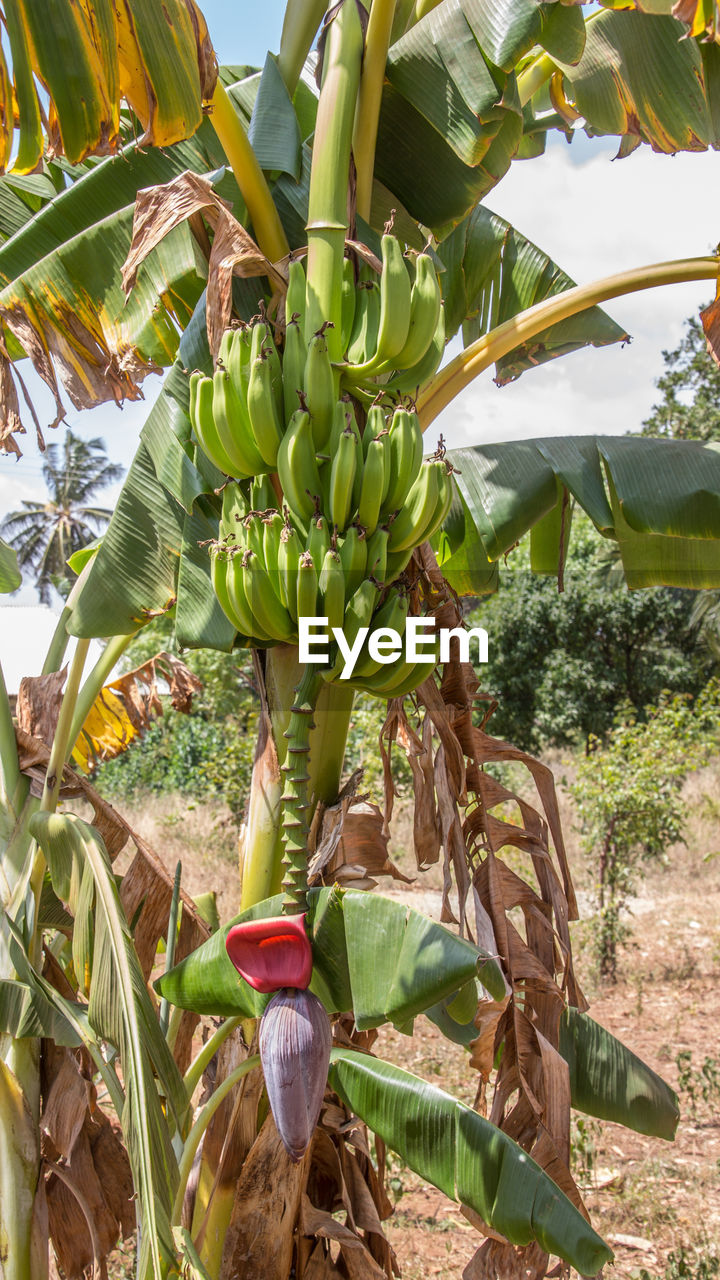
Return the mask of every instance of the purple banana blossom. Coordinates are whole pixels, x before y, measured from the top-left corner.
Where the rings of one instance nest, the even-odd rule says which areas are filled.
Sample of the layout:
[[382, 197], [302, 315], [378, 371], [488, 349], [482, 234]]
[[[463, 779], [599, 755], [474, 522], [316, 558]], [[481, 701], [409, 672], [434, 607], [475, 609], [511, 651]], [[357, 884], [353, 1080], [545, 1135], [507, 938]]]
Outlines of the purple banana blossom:
[[308, 990], [284, 989], [277, 992], [267, 1006], [261, 1020], [259, 1034], [259, 1049], [270, 1105], [278, 1132], [292, 1160], [299, 1163], [310, 1142], [319, 1116], [326, 1085], [332, 1037], [328, 1014], [319, 999]]

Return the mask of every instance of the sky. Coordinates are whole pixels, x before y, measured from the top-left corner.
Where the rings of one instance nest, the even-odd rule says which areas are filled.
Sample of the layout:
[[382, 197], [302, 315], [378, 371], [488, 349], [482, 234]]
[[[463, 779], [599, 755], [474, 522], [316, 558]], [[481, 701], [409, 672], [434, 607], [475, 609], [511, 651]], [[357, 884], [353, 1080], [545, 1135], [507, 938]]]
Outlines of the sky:
[[[625, 160], [613, 160], [618, 140], [576, 137], [570, 146], [562, 139], [552, 139], [543, 158], [515, 163], [485, 202], [547, 252], [578, 283], [654, 261], [701, 255], [713, 249], [720, 236], [717, 212], [720, 189], [720, 158], [714, 153], [656, 156], [645, 145]], [[442, 432], [449, 447], [533, 436], [575, 434], [619, 434], [639, 430], [657, 398], [654, 382], [663, 372], [662, 351], [678, 345], [684, 321], [712, 296], [710, 282], [645, 291], [607, 304], [606, 310], [634, 337], [630, 346], [583, 350], [528, 372], [518, 382], [498, 389], [489, 369], [437, 419], [432, 431]], [[279, 47], [283, 0], [269, 0], [263, 5], [207, 0], [203, 6], [215, 44], [225, 62], [261, 64], [266, 49]], [[81, 414], [68, 409], [67, 424], [83, 437], [103, 437], [112, 458], [128, 466], [142, 425], [162, 381], [153, 376], [144, 382], [145, 400], [119, 409], [109, 404]], [[23, 499], [38, 499], [44, 494], [39, 453], [29, 435], [22, 440], [24, 455], [19, 463], [0, 454], [0, 514], [12, 509]], [[50, 403], [40, 387], [37, 406], [52, 417]], [[117, 490], [109, 489], [105, 501], [110, 506]], [[61, 439], [62, 428], [47, 438]]]

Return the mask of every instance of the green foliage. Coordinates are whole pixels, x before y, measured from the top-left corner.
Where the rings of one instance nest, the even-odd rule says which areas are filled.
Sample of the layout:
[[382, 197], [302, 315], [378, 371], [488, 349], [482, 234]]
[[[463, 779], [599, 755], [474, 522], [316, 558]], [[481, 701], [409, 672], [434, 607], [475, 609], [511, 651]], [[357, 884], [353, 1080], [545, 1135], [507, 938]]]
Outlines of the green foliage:
[[664, 351], [663, 356], [666, 372], [657, 380], [657, 386], [662, 395], [661, 401], [654, 406], [649, 417], [643, 424], [642, 434], [655, 437], [666, 437], [675, 439], [720, 440], [720, 370], [708, 351], [701, 323], [694, 315], [686, 320], [686, 331], [679, 345], [672, 351]]
[[31, 570], [41, 603], [49, 603], [53, 586], [63, 595], [67, 594], [70, 584], [66, 565], [70, 556], [91, 543], [106, 526], [112, 514], [110, 510], [94, 506], [93, 501], [98, 491], [121, 478], [123, 467], [108, 460], [103, 440], [97, 439], [85, 441], [67, 429], [61, 445], [50, 444], [45, 451], [42, 468], [48, 494], [47, 500], [22, 500], [19, 509], [5, 516], [1, 527], [6, 539], [17, 552], [19, 567]]
[[619, 706], [628, 702], [638, 715], [665, 690], [698, 694], [712, 671], [711, 659], [696, 649], [686, 630], [694, 593], [677, 589], [656, 588], [634, 593], [615, 583], [601, 555], [607, 546], [581, 512], [573, 517], [572, 541], [561, 594], [554, 578], [539, 577], [530, 573], [526, 544], [512, 555], [513, 571], [503, 572], [500, 590], [471, 614], [471, 625], [483, 625], [488, 631], [489, 662], [479, 672], [483, 688], [497, 697], [499, 705], [491, 723], [492, 731], [527, 750], [586, 743], [591, 736], [604, 737], [610, 730]]
[[693, 1256], [690, 1250], [681, 1245], [677, 1251], [673, 1251], [668, 1254], [665, 1270], [662, 1277], [657, 1275], [653, 1276], [644, 1268], [639, 1271], [639, 1280], [711, 1280], [720, 1275], [720, 1258], [714, 1254], [706, 1253]]
[[693, 1117], [697, 1115], [697, 1105], [700, 1098], [708, 1105], [716, 1103], [720, 1104], [720, 1058], [706, 1055], [701, 1067], [694, 1067], [692, 1060], [692, 1053], [689, 1049], [677, 1052], [675, 1060], [678, 1072], [678, 1087], [681, 1093], [688, 1098]]
[[662, 859], [672, 844], [683, 840], [684, 815], [680, 789], [686, 774], [704, 761], [713, 744], [717, 750], [717, 726], [720, 685], [712, 680], [694, 703], [688, 696], [663, 696], [657, 705], [647, 707], [641, 721], [630, 707], [625, 707], [604, 744], [591, 737], [588, 753], [571, 788], [578, 809], [584, 849], [595, 870], [600, 927], [595, 937], [596, 957], [602, 977], [615, 981], [617, 971], [617, 950], [630, 931], [621, 914], [636, 885], [639, 866], [644, 859]]
[[[258, 700], [252, 681], [252, 663], [248, 652], [240, 649], [229, 654], [213, 650], [185, 651], [182, 658], [202, 683], [202, 689], [195, 697], [190, 715], [175, 715], [168, 698], [163, 698], [165, 714], [152, 725], [132, 750], [101, 766], [98, 777], [100, 789], [107, 795], [126, 800], [136, 794], [177, 792], [199, 799], [222, 797], [239, 827], [249, 791], [257, 728]], [[126, 652], [126, 667], [135, 668], [161, 649], [175, 650], [171, 620], [162, 618], [143, 630]]]

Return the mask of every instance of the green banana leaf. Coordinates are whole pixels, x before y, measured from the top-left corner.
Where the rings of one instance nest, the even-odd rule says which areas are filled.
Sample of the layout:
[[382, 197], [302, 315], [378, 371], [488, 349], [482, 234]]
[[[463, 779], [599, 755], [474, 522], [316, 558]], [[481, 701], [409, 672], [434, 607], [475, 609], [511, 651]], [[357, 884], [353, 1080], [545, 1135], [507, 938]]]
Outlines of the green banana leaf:
[[[539, 248], [506, 221], [481, 204], [471, 212], [440, 245], [437, 252], [444, 269], [441, 278], [445, 310], [446, 335], [449, 339], [461, 326], [465, 346], [535, 304], [573, 287], [575, 282]], [[501, 385], [515, 379], [528, 369], [589, 344], [597, 347], [628, 340], [628, 334], [597, 306], [566, 320], [537, 335], [530, 344], [514, 350], [496, 364], [496, 380]]]
[[[568, 1063], [572, 1106], [576, 1110], [603, 1120], [608, 1120], [645, 1135], [673, 1140], [679, 1119], [678, 1099], [674, 1092], [659, 1075], [609, 1032], [587, 1015], [572, 1007], [566, 1007], [562, 1013], [560, 1023], [559, 1052]], [[458, 1012], [457, 1004], [447, 998], [424, 1012], [447, 1039], [456, 1044], [467, 1046], [478, 1036], [474, 1020], [475, 1006], [463, 1020], [452, 1016]]]
[[[309, 893], [307, 923], [314, 963], [311, 988], [331, 1013], [353, 1010], [358, 1028], [375, 1027], [388, 1020], [401, 1027], [416, 1015], [476, 976], [497, 999], [505, 992], [504, 978], [495, 961], [477, 947], [399, 903], [374, 894], [320, 888]], [[254, 991], [238, 974], [226, 952], [225, 941], [229, 928], [240, 921], [280, 915], [282, 897], [277, 895], [241, 914], [155, 983], [158, 993], [176, 1006], [212, 1016], [260, 1016], [270, 997]]]
[[577, 16], [555, 3], [536, 4], [531, 0], [462, 0], [443, 0], [390, 48], [378, 132], [375, 174], [416, 219], [439, 233], [459, 220], [486, 195], [507, 170], [522, 138], [523, 120], [513, 70], [534, 45], [550, 46], [571, 63], [581, 56], [585, 32]]
[[621, 1124], [639, 1133], [673, 1141], [679, 1120], [678, 1096], [657, 1074], [623, 1044], [586, 1014], [570, 1007], [565, 1009], [561, 1018], [559, 1049], [569, 1066], [572, 1103], [574, 1108], [597, 1118]]
[[0, 974], [7, 975], [0, 979], [0, 1033], [16, 1039], [27, 1037], [49, 1037], [62, 1046], [77, 1047], [81, 1042], [74, 1030], [63, 1016], [47, 998], [41, 987], [24, 948], [22, 936], [6, 912], [0, 913]]
[[31, 821], [31, 830], [45, 856], [55, 892], [69, 907], [75, 919], [72, 942], [73, 962], [80, 989], [89, 994], [88, 1020], [95, 1033], [119, 1049], [126, 1100], [121, 1117], [142, 1216], [142, 1252], [155, 1280], [161, 1280], [174, 1248], [169, 1216], [179, 1174], [167, 1119], [163, 1112], [155, 1073], [177, 1130], [182, 1132], [187, 1105], [183, 1083], [153, 1010], [122, 907], [107, 851], [96, 831], [74, 815], [37, 813]]
[[0, 594], [6, 594], [14, 591], [21, 585], [22, 576], [18, 568], [16, 551], [0, 537]]
[[[720, 446], [716, 443], [663, 440], [640, 437], [585, 437], [505, 442], [452, 451], [449, 456], [460, 471], [456, 478], [463, 505], [456, 505], [447, 526], [443, 571], [457, 591], [467, 593], [488, 590], [484, 566], [495, 564], [520, 538], [542, 521], [557, 517], [563, 487], [590, 517], [600, 532], [617, 540], [628, 587], [637, 588], [664, 585], [695, 588], [720, 586]], [[474, 583], [473, 562], [482, 569]]]
[[612, 1253], [582, 1215], [536, 1162], [505, 1134], [464, 1104], [406, 1071], [365, 1054], [343, 1048], [332, 1050], [328, 1082], [341, 1098], [384, 1142], [404, 1159], [412, 1170], [456, 1201], [475, 1210], [487, 1224], [517, 1246], [536, 1241], [548, 1253], [558, 1255], [585, 1276], [594, 1275], [612, 1258]]

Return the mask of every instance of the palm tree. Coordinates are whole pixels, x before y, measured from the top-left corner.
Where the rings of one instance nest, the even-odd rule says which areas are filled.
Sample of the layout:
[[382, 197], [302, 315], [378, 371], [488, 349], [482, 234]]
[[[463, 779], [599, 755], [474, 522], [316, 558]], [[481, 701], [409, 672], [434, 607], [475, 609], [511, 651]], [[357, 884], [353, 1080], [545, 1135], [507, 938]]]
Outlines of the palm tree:
[[91, 543], [106, 526], [112, 513], [109, 509], [88, 505], [99, 490], [120, 479], [123, 474], [123, 467], [108, 460], [103, 439], [96, 438], [86, 441], [67, 430], [62, 446], [54, 444], [47, 447], [43, 463], [43, 474], [48, 492], [47, 501], [23, 501], [20, 509], [9, 514], [2, 522], [2, 532], [17, 552], [19, 567], [33, 570], [40, 601], [46, 604], [50, 602], [52, 587], [65, 577], [68, 558], [75, 552]]

